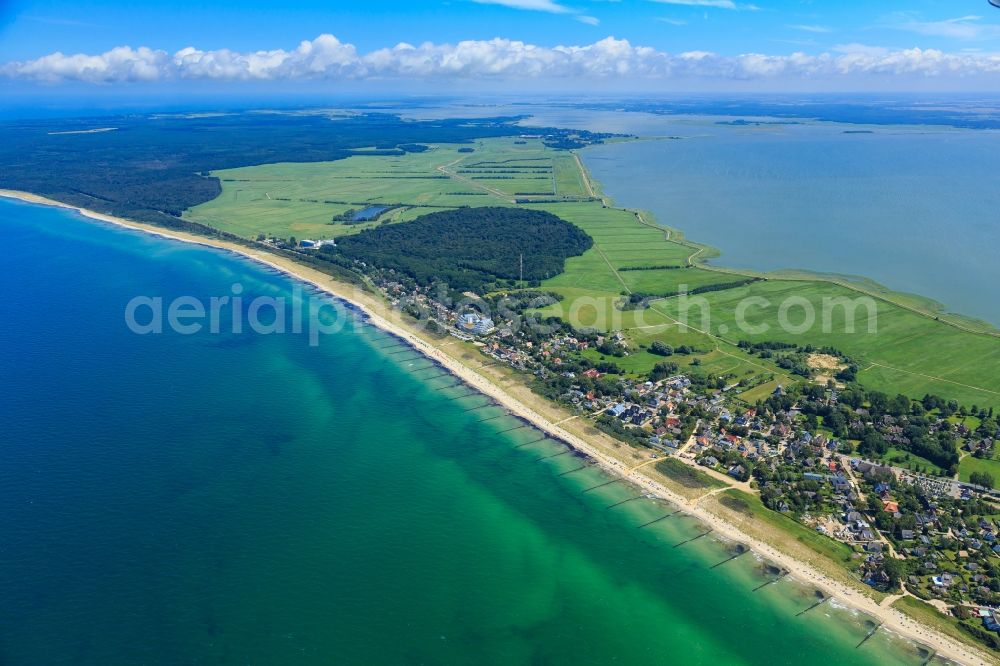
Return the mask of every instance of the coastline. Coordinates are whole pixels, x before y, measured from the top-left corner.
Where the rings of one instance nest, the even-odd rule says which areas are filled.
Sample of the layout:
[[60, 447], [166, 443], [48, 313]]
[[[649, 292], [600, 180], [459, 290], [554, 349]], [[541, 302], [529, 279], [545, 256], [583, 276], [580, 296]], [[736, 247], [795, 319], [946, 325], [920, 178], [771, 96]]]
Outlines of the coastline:
[[[612, 196], [608, 195], [587, 168], [582, 155], [587, 148], [574, 151], [588, 190], [606, 206], [626, 210], [634, 214], [641, 224], [663, 230], [670, 241], [693, 250], [687, 259], [687, 266], [721, 274], [775, 280], [802, 282], [827, 282], [934, 320], [967, 333], [1000, 338], [1000, 326], [981, 318], [952, 311], [943, 303], [924, 295], [894, 290], [864, 275], [841, 274], [800, 268], [785, 268], [773, 270], [761, 270], [729, 267], [722, 263], [716, 264], [710, 261], [723, 257], [722, 250], [714, 246], [688, 239], [682, 229], [658, 222], [655, 215], [649, 210], [623, 207], [617, 204]], [[638, 137], [633, 141], [659, 141], [661, 137]]]
[[966, 664], [997, 664], [996, 658], [966, 645], [912, 619], [894, 608], [881, 606], [863, 593], [829, 577], [809, 565], [779, 551], [769, 544], [745, 534], [738, 527], [697, 504], [697, 500], [689, 500], [591, 443], [561, 427], [467, 364], [410, 330], [381, 298], [338, 281], [319, 271], [264, 251], [259, 251], [231, 242], [163, 228], [95, 212], [28, 193], [0, 189], [0, 196], [32, 204], [52, 206], [76, 212], [86, 218], [170, 239], [228, 251], [282, 273], [293, 279], [310, 285], [357, 308], [366, 315], [367, 322], [398, 337], [479, 392], [490, 397], [514, 415], [586, 455], [604, 470], [615, 476], [624, 478], [649, 494], [673, 503], [726, 538], [744, 543], [759, 556], [787, 570], [793, 578], [813, 586], [847, 606], [869, 615], [882, 623], [886, 629], [932, 648], [938, 655]]

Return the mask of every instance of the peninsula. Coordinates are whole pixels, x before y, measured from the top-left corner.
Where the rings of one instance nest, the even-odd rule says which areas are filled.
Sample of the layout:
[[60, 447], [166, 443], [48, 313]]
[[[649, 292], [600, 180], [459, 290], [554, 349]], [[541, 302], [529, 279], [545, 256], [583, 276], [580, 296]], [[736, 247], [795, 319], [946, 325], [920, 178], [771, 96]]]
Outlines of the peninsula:
[[[927, 349], [991, 359], [1000, 349], [996, 334], [937, 317], [894, 295], [832, 280], [774, 278], [706, 267], [698, 262], [705, 250], [639, 212], [617, 209], [591, 180], [574, 149], [606, 137], [559, 134], [514, 136], [366, 151], [356, 148], [336, 161], [268, 164], [205, 173], [221, 187], [218, 195], [164, 222], [163, 213], [118, 216], [12, 189], [0, 193], [29, 202], [71, 207], [92, 218], [241, 254], [361, 307], [373, 323], [399, 337], [526, 421], [586, 454], [591, 461], [701, 520], [715, 532], [746, 545], [795, 577], [877, 619], [881, 625], [962, 663], [996, 663], [996, 656], [973, 643], [978, 619], [950, 620], [916, 598], [932, 598], [946, 570], [926, 573], [897, 566], [933, 549], [950, 557], [933, 512], [899, 509], [911, 491], [943, 478], [937, 502], [965, 502], [987, 525], [964, 523], [958, 545], [990, 533], [991, 493], [957, 479], [982, 481], [993, 472], [992, 411], [1000, 392], [989, 372]], [[410, 248], [402, 265], [386, 250], [413, 236], [409, 232], [385, 242], [383, 231], [435, 224], [435, 214], [478, 210], [533, 211], [565, 221], [588, 238], [575, 237], [548, 263], [533, 263], [542, 247], [486, 265], [475, 256], [458, 258], [450, 288], [440, 277], [442, 265], [426, 271]], [[703, 297], [738, 332], [732, 312], [738, 299], [789, 293], [808, 300], [865, 295], [874, 299], [880, 327], [877, 337], [831, 331], [785, 333], [775, 324], [767, 335], [737, 337], [680, 317], [677, 294]], [[892, 431], [862, 415], [931, 422], [928, 432], [954, 431], [951, 451], [891, 443]], [[492, 319], [484, 335], [462, 333], [454, 326], [463, 313], [485, 306]], [[845, 516], [842, 526], [809, 521], [818, 514]], [[466, 217], [456, 215], [449, 236], [465, 234]], [[514, 325], [528, 320], [547, 324], [546, 333]], [[922, 546], [908, 514], [924, 520]], [[358, 220], [348, 212], [366, 206], [380, 209]], [[872, 311], [861, 311], [855, 329], [865, 330]], [[848, 423], [838, 405], [856, 412], [859, 425]], [[872, 495], [890, 497], [877, 508], [862, 498]], [[959, 442], [977, 449], [960, 455]], [[842, 325], [848, 310], [832, 315]]]

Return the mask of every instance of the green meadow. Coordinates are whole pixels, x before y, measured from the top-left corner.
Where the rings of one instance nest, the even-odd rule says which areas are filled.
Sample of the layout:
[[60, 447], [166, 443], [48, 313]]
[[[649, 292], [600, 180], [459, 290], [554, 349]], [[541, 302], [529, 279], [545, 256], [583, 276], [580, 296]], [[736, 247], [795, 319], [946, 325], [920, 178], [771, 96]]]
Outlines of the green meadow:
[[894, 447], [890, 447], [886, 453], [882, 455], [879, 459], [888, 464], [893, 466], [923, 473], [928, 475], [937, 476], [944, 475], [945, 471], [941, 469], [938, 465], [922, 457], [907, 451]]
[[960, 460], [959, 467], [959, 479], [966, 482], [970, 481], [971, 474], [975, 472], [984, 472], [990, 474], [999, 485], [1000, 483], [1000, 463], [995, 454], [993, 458], [986, 459], [977, 458], [971, 455], [967, 455]]
[[[522, 140], [509, 138], [466, 144], [428, 144], [428, 151], [391, 155], [359, 150], [355, 155], [340, 161], [269, 164], [211, 172], [221, 180], [222, 192], [218, 198], [187, 210], [186, 218], [247, 237], [263, 234], [283, 238], [333, 238], [384, 222], [406, 221], [430, 212], [464, 206], [513, 205], [515, 199], [561, 198], [569, 200], [585, 199], [582, 176], [571, 153], [546, 149], [539, 140]], [[349, 209], [358, 209], [375, 203], [401, 206], [374, 222], [350, 225], [333, 223], [333, 218]]]
[[[216, 199], [188, 210], [186, 218], [248, 237], [264, 234], [280, 237], [333, 238], [381, 224], [410, 220], [430, 212], [464, 206], [522, 206], [549, 211], [579, 226], [594, 239], [594, 246], [581, 256], [568, 259], [563, 273], [544, 282], [542, 287], [563, 296], [563, 301], [540, 311], [585, 326], [624, 331], [634, 350], [627, 357], [612, 359], [629, 373], [642, 374], [665, 359], [645, 351], [653, 341], [695, 348], [696, 354], [670, 356], [670, 361], [751, 386], [741, 397], [751, 402], [764, 396], [778, 384], [794, 381], [786, 372], [735, 347], [738, 341], [777, 341], [833, 347], [854, 359], [860, 367], [859, 380], [869, 388], [919, 397], [932, 392], [967, 405], [1000, 406], [1000, 338], [993, 332], [963, 330], [922, 313], [905, 296], [883, 291], [871, 297], [871, 308], [850, 303], [866, 294], [835, 282], [803, 276], [777, 276], [742, 286], [728, 286], [744, 278], [737, 272], [710, 269], [691, 262], [695, 249], [672, 239], [671, 232], [592, 195], [583, 171], [572, 152], [547, 149], [539, 139], [510, 137], [459, 144], [430, 144], [425, 152], [388, 155], [362, 152], [335, 162], [269, 164], [214, 172], [222, 181], [222, 193]], [[374, 221], [358, 224], [334, 223], [333, 217], [372, 204], [398, 206]], [[633, 293], [658, 297], [647, 309], [622, 311], [619, 301]], [[683, 289], [694, 293], [686, 299], [676, 296]], [[812, 325], [795, 330], [814, 316]], [[708, 292], [716, 284], [726, 288]]]
[[770, 380], [762, 383], [738, 394], [738, 397], [745, 402], [753, 404], [759, 400], [763, 400], [770, 396], [778, 387], [782, 382], [778, 380]]
[[[992, 335], [968, 332], [901, 307], [887, 300], [872, 299], [872, 310], [862, 306], [852, 309], [836, 305], [862, 296], [835, 283], [769, 280], [737, 288], [699, 295], [708, 305], [709, 317], [702, 317], [702, 308], [687, 308], [687, 323], [701, 330], [710, 330], [716, 335], [731, 340], [776, 341], [834, 347], [854, 359], [861, 369], [859, 379], [870, 388], [919, 397], [928, 392], [955, 399], [963, 404], [996, 405], [1000, 402], [1000, 381], [995, 370], [1000, 364], [1000, 338]], [[669, 299], [656, 304], [674, 318], [683, 318], [679, 299]], [[738, 324], [736, 316], [737, 306], [751, 298], [760, 305], [747, 310], [744, 327]], [[795, 303], [785, 311], [793, 330], [781, 326], [781, 303]], [[794, 327], [805, 324], [811, 311], [816, 322], [804, 332], [795, 332]], [[823, 322], [825, 311], [828, 325]]]

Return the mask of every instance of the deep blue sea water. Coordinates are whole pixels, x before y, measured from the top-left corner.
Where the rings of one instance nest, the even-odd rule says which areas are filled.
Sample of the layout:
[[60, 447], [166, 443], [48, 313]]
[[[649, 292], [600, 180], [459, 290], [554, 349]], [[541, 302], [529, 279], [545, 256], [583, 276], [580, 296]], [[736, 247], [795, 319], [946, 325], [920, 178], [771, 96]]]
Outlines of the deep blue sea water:
[[828, 604], [798, 619], [794, 614], [814, 601], [813, 591], [788, 579], [752, 593], [769, 576], [752, 555], [710, 570], [730, 553], [730, 545], [709, 536], [678, 549], [673, 545], [703, 532], [703, 525], [682, 516], [639, 531], [637, 527], [673, 509], [644, 499], [607, 509], [636, 492], [621, 483], [582, 493], [609, 479], [593, 468], [569, 473], [586, 461], [571, 455], [539, 460], [563, 449], [529, 428], [502, 432], [520, 423], [495, 406], [468, 412], [486, 399], [444, 387], [450, 378], [418, 379], [413, 371], [427, 361], [376, 349], [393, 341], [356, 320], [312, 348], [304, 335], [133, 333], [125, 326], [124, 309], [134, 296], [223, 296], [240, 283], [246, 295], [294, 296], [289, 279], [231, 255], [90, 222], [64, 211], [1, 201], [0, 311], [0, 663], [6, 664], [662, 664], [801, 664], [916, 664], [924, 661], [914, 646], [881, 631], [860, 650], [854, 647], [870, 629], [863, 618]]

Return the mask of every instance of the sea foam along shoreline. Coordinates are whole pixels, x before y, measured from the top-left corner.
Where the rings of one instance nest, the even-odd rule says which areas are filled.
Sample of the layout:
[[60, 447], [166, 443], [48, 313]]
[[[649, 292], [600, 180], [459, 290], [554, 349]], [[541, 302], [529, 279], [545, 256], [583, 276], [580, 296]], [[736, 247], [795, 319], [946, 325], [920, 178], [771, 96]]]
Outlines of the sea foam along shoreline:
[[688, 500], [652, 479], [553, 423], [468, 366], [416, 335], [399, 322], [385, 302], [318, 271], [264, 251], [258, 251], [230, 242], [167, 229], [99, 213], [29, 193], [0, 189], [0, 196], [34, 204], [46, 205], [73, 211], [87, 218], [170, 239], [229, 251], [278, 271], [296, 280], [310, 285], [361, 310], [367, 317], [367, 322], [400, 338], [429, 358], [437, 362], [468, 385], [499, 403], [514, 415], [527, 421], [540, 430], [584, 453], [609, 473], [622, 477], [653, 496], [672, 502], [726, 538], [744, 543], [760, 556], [787, 570], [793, 578], [817, 588], [845, 605], [872, 616], [888, 630], [931, 647], [938, 655], [969, 666], [997, 664], [997, 660], [912, 619], [893, 608], [880, 606], [862, 593], [828, 577], [811, 567], [740, 531], [738, 527]]

